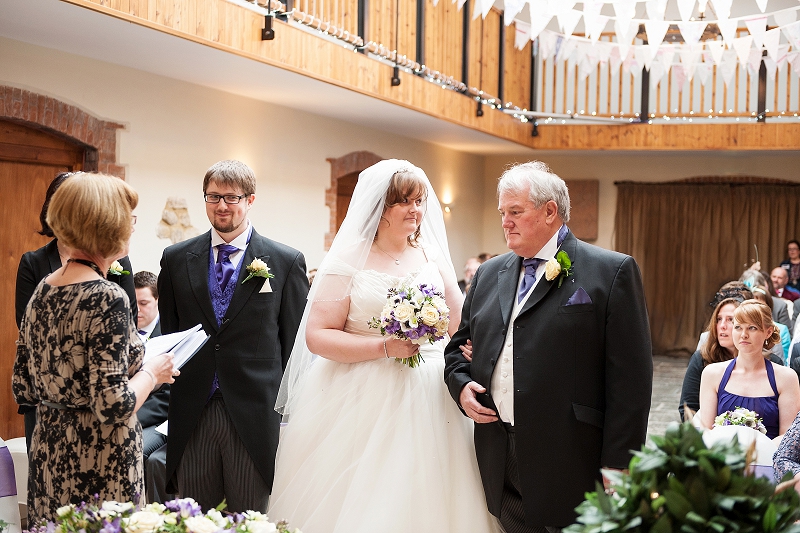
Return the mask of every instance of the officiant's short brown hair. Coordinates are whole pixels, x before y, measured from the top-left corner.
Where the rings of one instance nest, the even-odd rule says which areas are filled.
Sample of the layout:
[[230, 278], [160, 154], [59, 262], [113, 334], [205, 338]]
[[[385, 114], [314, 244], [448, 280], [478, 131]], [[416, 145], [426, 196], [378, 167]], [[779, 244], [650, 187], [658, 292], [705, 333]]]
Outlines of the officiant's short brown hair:
[[101, 174], [79, 172], [73, 175], [63, 183], [53, 195], [47, 214], [47, 222], [57, 239], [67, 246], [81, 251], [90, 255], [116, 259], [118, 255], [126, 250], [133, 229], [132, 220], [132, 212], [138, 204], [138, 193], [120, 178]]

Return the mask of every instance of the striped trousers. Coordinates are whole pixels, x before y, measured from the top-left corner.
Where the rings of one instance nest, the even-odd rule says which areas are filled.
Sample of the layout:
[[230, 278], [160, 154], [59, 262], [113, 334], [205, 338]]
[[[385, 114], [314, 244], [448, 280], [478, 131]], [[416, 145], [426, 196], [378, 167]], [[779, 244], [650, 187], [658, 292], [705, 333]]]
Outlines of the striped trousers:
[[509, 428], [508, 436], [506, 468], [504, 485], [501, 504], [501, 514], [499, 519], [505, 533], [561, 533], [561, 528], [546, 526], [533, 527], [525, 524], [523, 500], [516, 453], [515, 435], [513, 428]]
[[205, 511], [215, 507], [225, 499], [227, 503], [226, 510], [230, 512], [243, 512], [247, 510], [266, 512], [270, 492], [269, 488], [257, 470], [248, 452], [239, 437], [225, 406], [222, 394], [217, 391], [207, 403], [196, 427], [188, 442], [177, 470], [178, 489], [180, 497], [193, 497]]

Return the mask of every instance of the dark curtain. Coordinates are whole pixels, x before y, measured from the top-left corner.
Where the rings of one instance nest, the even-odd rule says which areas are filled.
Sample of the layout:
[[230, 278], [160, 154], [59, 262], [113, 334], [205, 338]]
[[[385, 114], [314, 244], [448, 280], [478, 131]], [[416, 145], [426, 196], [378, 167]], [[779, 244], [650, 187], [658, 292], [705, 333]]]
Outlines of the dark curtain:
[[800, 184], [783, 185], [744, 183], [641, 183], [619, 182], [615, 223], [616, 249], [635, 258], [642, 270], [652, 335], [654, 352], [663, 354], [675, 351], [694, 352], [700, 332], [706, 325], [712, 310], [708, 304], [719, 287], [726, 282], [737, 279], [755, 257], [754, 243], [757, 247], [763, 271], [769, 271], [784, 259], [787, 240], [800, 237]]

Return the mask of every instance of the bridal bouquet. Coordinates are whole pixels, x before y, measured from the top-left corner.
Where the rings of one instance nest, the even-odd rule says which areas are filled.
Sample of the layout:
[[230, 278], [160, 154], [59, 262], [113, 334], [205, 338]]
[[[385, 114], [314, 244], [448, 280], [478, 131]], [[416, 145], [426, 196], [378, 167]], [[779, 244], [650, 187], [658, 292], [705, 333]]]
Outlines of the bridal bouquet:
[[732, 411], [727, 411], [719, 415], [715, 419], [714, 426], [729, 426], [734, 425], [750, 427], [764, 434], [768, 433], [762, 420], [756, 412], [740, 407], [738, 407]]
[[[265, 514], [254, 511], [248, 511], [244, 513], [223, 514], [224, 504], [204, 514], [200, 506], [191, 498], [171, 500], [164, 504], [152, 503], [140, 508], [130, 502], [100, 501], [63, 506], [57, 510], [55, 520], [51, 522], [43, 522], [30, 528], [28, 533], [292, 533], [285, 522], [271, 523]], [[296, 528], [293, 533], [301, 533]]]
[[[392, 335], [399, 339], [408, 340], [417, 345], [436, 342], [444, 338], [447, 332], [449, 323], [449, 309], [441, 292], [436, 291], [435, 287], [424, 284], [417, 286], [400, 286], [389, 290], [387, 300], [380, 317], [371, 319], [368, 324], [372, 328], [380, 329], [382, 335]], [[422, 359], [418, 353], [409, 358], [395, 359], [400, 363], [405, 364], [412, 368], [417, 367]]]

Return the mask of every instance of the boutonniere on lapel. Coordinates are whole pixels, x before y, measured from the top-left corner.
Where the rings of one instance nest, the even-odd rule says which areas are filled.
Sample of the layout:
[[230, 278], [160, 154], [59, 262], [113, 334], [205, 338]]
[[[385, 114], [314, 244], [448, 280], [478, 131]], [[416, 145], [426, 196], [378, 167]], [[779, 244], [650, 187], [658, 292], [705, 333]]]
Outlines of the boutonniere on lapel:
[[123, 269], [123, 268], [119, 262], [115, 260], [110, 266], [108, 271], [108, 275], [114, 275], [119, 276], [126, 275], [130, 275], [129, 271]]
[[558, 286], [560, 288], [565, 278], [573, 275], [572, 262], [566, 251], [560, 250], [555, 257], [546, 262], [545, 277], [547, 281], [552, 281], [559, 277]]
[[242, 284], [255, 277], [261, 277], [266, 279], [263, 288], [258, 292], [271, 292], [271, 288], [268, 280], [275, 276], [269, 272], [269, 268], [265, 262], [260, 259], [255, 258], [246, 268], [248, 275], [243, 281]]

